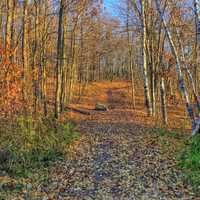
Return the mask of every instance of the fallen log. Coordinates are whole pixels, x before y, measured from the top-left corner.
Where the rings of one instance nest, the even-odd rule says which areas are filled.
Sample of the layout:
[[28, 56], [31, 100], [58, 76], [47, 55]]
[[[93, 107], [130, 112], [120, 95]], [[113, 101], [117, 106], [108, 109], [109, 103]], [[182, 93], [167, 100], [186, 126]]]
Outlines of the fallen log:
[[86, 115], [91, 115], [91, 112], [80, 109], [74, 108], [67, 106], [66, 105], [65, 110], [70, 110], [71, 111], [80, 113]]

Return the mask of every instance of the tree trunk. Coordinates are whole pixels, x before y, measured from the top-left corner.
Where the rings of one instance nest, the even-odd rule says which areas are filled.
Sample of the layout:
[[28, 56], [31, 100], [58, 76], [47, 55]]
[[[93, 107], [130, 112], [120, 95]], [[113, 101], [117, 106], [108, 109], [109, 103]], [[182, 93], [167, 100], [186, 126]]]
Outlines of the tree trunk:
[[3, 13], [2, 15], [3, 11], [3, 4], [1, 0], [0, 3], [0, 32], [1, 30], [0, 36], [0, 40], [1, 48], [4, 46], [2, 45], [3, 43]]
[[66, 100], [66, 91], [67, 87], [66, 89], [67, 75], [67, 69], [68, 65], [67, 60], [67, 41], [66, 43], [67, 37], [67, 20], [65, 17], [65, 23], [63, 24], [63, 28], [64, 34], [63, 32], [62, 47], [63, 61], [62, 65], [63, 63], [62, 72], [62, 79], [61, 94], [61, 98], [60, 96], [61, 100], [60, 100], [61, 102], [61, 111], [64, 111]]
[[37, 2], [34, 3], [35, 8], [35, 12], [34, 31], [34, 39], [33, 56], [32, 68], [33, 74], [33, 81], [34, 99], [34, 110], [35, 114], [36, 114], [39, 104], [39, 97], [40, 89], [39, 85], [40, 79], [40, 67], [37, 66], [40, 66], [40, 62], [38, 65], [39, 60], [38, 51], [39, 51], [38, 47], [39, 33], [39, 6]]
[[127, 37], [129, 57], [129, 66], [131, 77], [131, 98], [132, 108], [135, 109], [135, 90], [134, 77], [133, 60], [133, 49], [132, 38], [130, 34], [129, 25], [130, 8], [130, 2], [131, 1], [127, 0]]
[[[200, 0], [194, 0], [195, 16], [196, 29], [196, 33], [195, 50], [196, 59], [195, 68], [195, 87], [196, 95], [195, 99], [198, 101], [198, 93], [200, 89], [199, 85], [200, 79], [200, 60], [199, 62], [200, 56], [199, 57], [200, 49]], [[200, 106], [198, 102], [197, 107], [198, 105], [199, 113], [200, 111]]]
[[14, 20], [15, 4], [15, 0], [7, 0], [7, 15], [6, 22], [5, 39], [5, 47], [7, 55], [9, 58], [10, 62], [13, 62], [13, 57], [14, 59], [13, 55], [14, 39]]
[[63, 0], [61, 0], [60, 5], [59, 15], [58, 30], [57, 48], [57, 56], [56, 73], [56, 88], [55, 105], [55, 117], [58, 118], [60, 114], [61, 110], [61, 101], [60, 103], [61, 98], [62, 82], [62, 44], [63, 26], [63, 8], [64, 10]]
[[168, 121], [167, 116], [167, 111], [166, 98], [165, 83], [164, 79], [165, 78], [161, 77], [160, 84], [160, 93], [161, 105], [161, 109], [163, 121], [164, 125], [167, 125]]
[[147, 46], [147, 35], [146, 20], [145, 11], [146, 5], [145, 0], [141, 0], [142, 16], [142, 25], [143, 41], [143, 68], [144, 84], [145, 101], [145, 102], [147, 109], [149, 117], [150, 116], [152, 116], [152, 110], [150, 96], [149, 85], [148, 80], [147, 63]]
[[29, 75], [30, 72], [29, 67], [29, 53], [28, 36], [28, 28], [29, 30], [28, 23], [28, 0], [25, 0], [23, 6], [23, 20], [22, 24], [23, 28], [22, 41], [22, 56], [23, 74], [23, 90], [22, 88], [23, 97], [25, 105], [29, 103], [27, 102], [32, 102], [30, 100], [28, 101], [29, 96], [30, 98], [32, 94], [32, 92], [30, 93]]
[[156, 5], [165, 29], [169, 42], [171, 49], [171, 50], [175, 58], [176, 62], [176, 70], [179, 81], [179, 85], [180, 89], [184, 96], [186, 104], [186, 109], [191, 120], [192, 124], [192, 129], [195, 130], [197, 125], [196, 122], [192, 106], [191, 106], [188, 94], [186, 90], [186, 89], [182, 72], [180, 64], [180, 62], [176, 48], [174, 42], [173, 42], [171, 34], [168, 28], [163, 14], [160, 8], [159, 2], [158, 0], [154, 0], [156, 1]]

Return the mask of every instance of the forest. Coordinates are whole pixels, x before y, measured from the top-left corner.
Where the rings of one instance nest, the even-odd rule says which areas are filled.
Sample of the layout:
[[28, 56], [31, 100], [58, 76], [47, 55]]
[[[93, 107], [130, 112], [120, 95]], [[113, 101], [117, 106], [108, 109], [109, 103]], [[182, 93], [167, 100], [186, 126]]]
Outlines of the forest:
[[0, 200], [16, 200], [20, 199], [31, 200], [132, 200], [149, 200], [200, 199], [200, 57], [200, 0], [0, 0], [0, 189]]

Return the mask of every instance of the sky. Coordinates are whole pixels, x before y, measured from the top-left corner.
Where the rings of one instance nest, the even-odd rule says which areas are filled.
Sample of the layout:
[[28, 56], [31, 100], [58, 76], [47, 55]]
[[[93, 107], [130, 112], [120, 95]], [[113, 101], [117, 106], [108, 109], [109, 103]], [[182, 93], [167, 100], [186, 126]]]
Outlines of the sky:
[[117, 0], [104, 0], [104, 7], [105, 7], [107, 12], [112, 16], [116, 16], [116, 14], [115, 10], [113, 6]]
[[[116, 8], [118, 4], [119, 4], [121, 0], [103, 0], [104, 4], [105, 9], [106, 7], [106, 12], [107, 12], [112, 16], [114, 17], [119, 16], [118, 13], [117, 9]], [[187, 6], [193, 7], [193, 1], [195, 0], [185, 0], [185, 7], [189, 7]]]

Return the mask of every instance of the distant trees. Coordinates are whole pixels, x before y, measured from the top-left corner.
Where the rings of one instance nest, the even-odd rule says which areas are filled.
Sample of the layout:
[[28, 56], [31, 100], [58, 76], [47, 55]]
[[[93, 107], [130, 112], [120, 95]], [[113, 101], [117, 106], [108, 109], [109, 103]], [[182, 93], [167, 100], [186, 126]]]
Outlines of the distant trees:
[[[21, 74], [22, 86], [19, 85], [21, 93], [20, 98], [24, 108], [22, 110], [28, 114], [36, 114], [42, 111], [45, 116], [48, 114], [48, 108], [54, 101], [55, 113], [56, 118], [64, 110], [65, 104], [70, 102], [73, 92], [74, 85], [80, 77], [81, 83], [96, 79], [96, 74], [92, 72], [95, 70], [99, 72], [101, 63], [100, 59], [100, 55], [103, 48], [98, 50], [93, 48], [98, 48], [97, 41], [93, 40], [97, 30], [95, 28], [100, 25], [101, 2], [96, 1], [86, 0], [79, 2], [76, 1], [62, 0], [57, 3], [55, 1], [39, 0], [29, 1], [7, 0], [4, 2], [0, 2], [1, 15], [0, 13], [1, 45], [2, 55], [1, 63], [4, 68], [6, 66], [5, 62], [9, 62], [9, 64], [21, 69]], [[102, 36], [106, 32], [106, 28], [101, 34]], [[4, 17], [1, 13], [5, 13]], [[96, 67], [98, 61], [98, 69]], [[91, 77], [93, 73], [95, 77]], [[1, 72], [1, 75], [5, 74]], [[6, 77], [2, 77], [4, 80]]]
[[[137, 107], [136, 97], [138, 90], [144, 92], [145, 106], [149, 115], [153, 117], [162, 116], [164, 124], [167, 124], [167, 109], [170, 99], [176, 100], [177, 93], [182, 95], [187, 103], [187, 108], [191, 118], [195, 122], [200, 109], [198, 96], [199, 90], [199, 23], [200, 19], [199, 8], [199, 0], [194, 0], [193, 8], [196, 12], [192, 12], [191, 5], [186, 4], [186, 0], [171, 1], [129, 0], [123, 0], [119, 2], [119, 8], [120, 18], [112, 17], [107, 13], [103, 6], [102, 1], [94, 0], [73, 1], [69, 0], [35, 0], [31, 1], [8, 0], [0, 2], [0, 17], [1, 65], [4, 70], [0, 72], [2, 83], [9, 80], [11, 84], [18, 82], [17, 97], [12, 99], [11, 104], [15, 105], [15, 99], [22, 108], [17, 111], [35, 116], [39, 114], [46, 116], [52, 112], [57, 119], [60, 114], [71, 101], [74, 94], [75, 83], [79, 85], [78, 93], [80, 98], [89, 81], [112, 80], [116, 78], [130, 80], [130, 89], [132, 109]], [[16, 71], [17, 77], [11, 72]], [[6, 71], [7, 65], [11, 71]], [[196, 111], [193, 103], [197, 107]]]

